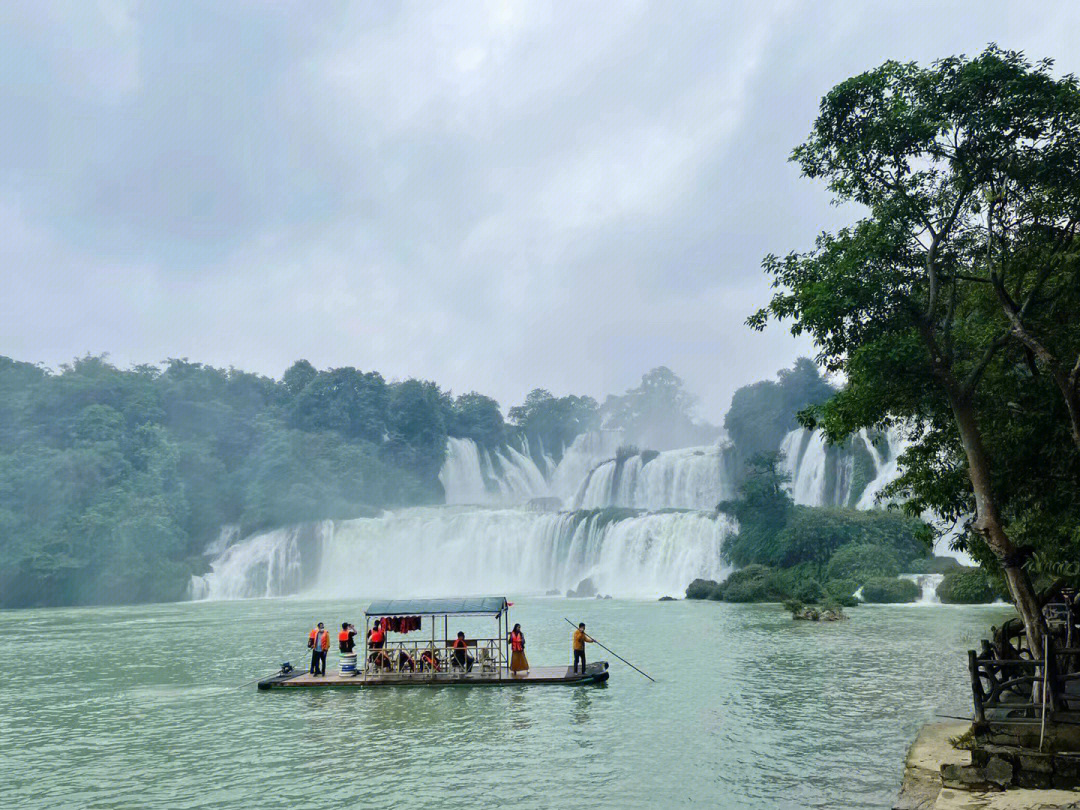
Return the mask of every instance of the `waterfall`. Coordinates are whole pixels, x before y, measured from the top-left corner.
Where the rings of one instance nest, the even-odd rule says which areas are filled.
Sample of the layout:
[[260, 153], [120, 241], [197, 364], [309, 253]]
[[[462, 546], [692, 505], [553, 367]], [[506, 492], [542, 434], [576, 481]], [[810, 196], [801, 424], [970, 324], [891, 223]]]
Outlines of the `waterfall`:
[[574, 507], [587, 509], [611, 506], [655, 510], [667, 508], [713, 509], [720, 501], [736, 497], [735, 452], [729, 444], [722, 444], [665, 451], [650, 457], [637, 453], [622, 460], [621, 464], [613, 459], [599, 464], [583, 482], [575, 498]]
[[910, 442], [905, 438], [899, 428], [893, 427], [885, 433], [884, 440], [888, 455], [874, 457], [878, 465], [875, 477], [866, 487], [855, 506], [860, 509], [869, 509], [877, 505], [877, 497], [886, 485], [896, 479], [899, 474], [899, 465], [898, 458], [910, 446]]
[[900, 578], [910, 580], [920, 587], [921, 591], [921, 596], [916, 604], [940, 604], [936, 591], [943, 578], [944, 574], [901, 574]]
[[305, 564], [319, 559], [322, 544], [333, 534], [333, 524], [328, 520], [316, 524], [280, 528], [251, 536], [222, 550], [211, 562], [211, 570], [203, 576], [193, 576], [189, 586], [189, 596], [193, 599], [228, 599], [279, 596], [297, 592], [306, 582]]
[[230, 547], [218, 558], [193, 595], [214, 599], [288, 595], [302, 592], [334, 597], [390, 597], [421, 593], [426, 596], [492, 592], [543, 593], [552, 588], [564, 592], [590, 577], [600, 592], [616, 596], [656, 598], [661, 595], [680, 595], [696, 576], [720, 580], [727, 573], [720, 559], [721, 544], [735, 526], [728, 517], [699, 512], [669, 512], [658, 514], [613, 513], [608, 510], [550, 513], [546, 514], [517, 509], [458, 507], [414, 507], [376, 517], [323, 524], [316, 571], [301, 570], [302, 551], [294, 528], [258, 534]]
[[623, 439], [623, 431], [609, 430], [588, 431], [579, 435], [564, 452], [561, 460], [552, 472], [550, 487], [553, 494], [563, 499], [564, 503], [571, 504], [589, 473], [604, 460], [613, 458]]
[[449, 437], [447, 441], [446, 459], [439, 473], [439, 479], [443, 486], [447, 504], [507, 505], [524, 503], [531, 499], [551, 495], [544, 475], [529, 455], [507, 445], [494, 452], [478, 446], [472, 439]]
[[908, 446], [899, 429], [893, 428], [875, 440], [867, 430], [860, 430], [845, 443], [829, 446], [821, 430], [810, 431], [799, 427], [785, 436], [780, 448], [782, 456], [781, 469], [790, 476], [789, 491], [795, 503], [810, 506], [853, 506], [859, 509], [871, 509], [877, 505], [877, 496], [899, 473], [898, 457]]
[[475, 442], [469, 439], [448, 438], [446, 457], [438, 477], [444, 488], [446, 503], [471, 503], [478, 504], [488, 502], [489, 496], [482, 471], [479, 451]]

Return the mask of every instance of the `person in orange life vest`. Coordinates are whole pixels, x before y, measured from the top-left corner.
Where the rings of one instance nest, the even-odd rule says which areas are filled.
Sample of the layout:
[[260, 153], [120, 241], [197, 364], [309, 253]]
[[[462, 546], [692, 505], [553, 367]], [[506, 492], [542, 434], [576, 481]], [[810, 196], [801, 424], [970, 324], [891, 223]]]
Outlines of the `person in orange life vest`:
[[474, 658], [467, 654], [468, 643], [465, 638], [465, 634], [459, 631], [456, 638], [452, 644], [454, 659], [458, 666], [466, 668], [466, 672], [471, 672], [474, 664]]
[[437, 672], [440, 671], [440, 660], [437, 651], [426, 649], [422, 653], [420, 658], [419, 667], [420, 672], [424, 672], [425, 669]]
[[354, 626], [344, 621], [341, 631], [338, 632], [339, 653], [353, 653], [355, 646], [354, 638], [357, 632]]
[[376, 620], [373, 628], [368, 635], [368, 644], [369, 650], [377, 651], [370, 655], [369, 660], [381, 669], [390, 663], [387, 657], [381, 651], [385, 644], [386, 635], [379, 620]]
[[524, 652], [525, 638], [521, 629], [520, 624], [515, 624], [508, 638], [509, 645], [511, 649], [510, 669], [512, 674], [516, 675], [520, 672], [527, 672], [530, 668]]
[[584, 675], [586, 664], [585, 643], [594, 643], [594, 640], [585, 633], [585, 623], [579, 623], [578, 628], [573, 635], [573, 654], [574, 658], [573, 671], [577, 672], [578, 661], [580, 660], [582, 668], [582, 672]]
[[329, 633], [325, 629], [323, 623], [319, 622], [309, 633], [308, 646], [312, 651], [312, 657], [309, 669], [309, 674], [316, 675], [325, 675], [326, 659], [329, 643]]

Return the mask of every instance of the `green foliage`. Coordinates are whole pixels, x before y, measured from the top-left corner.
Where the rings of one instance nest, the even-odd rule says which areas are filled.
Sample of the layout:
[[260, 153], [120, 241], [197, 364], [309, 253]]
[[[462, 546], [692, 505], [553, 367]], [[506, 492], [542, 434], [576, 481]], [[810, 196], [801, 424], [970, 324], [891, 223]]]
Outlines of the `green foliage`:
[[202, 551], [224, 524], [238, 524], [244, 532], [281, 524], [369, 515], [378, 507], [427, 503], [443, 498], [437, 475], [444, 458], [447, 435], [467, 435], [483, 443], [497, 442], [503, 427], [496, 402], [472, 393], [453, 402], [431, 382], [413, 380], [388, 385], [379, 374], [343, 368], [320, 372], [304, 360], [293, 364], [280, 381], [172, 358], [163, 369], [143, 365], [123, 372], [99, 357], [83, 357], [56, 373], [0, 357], [0, 606], [126, 602], [181, 598], [191, 573], [201, 573]]
[[713, 426], [695, 422], [693, 417], [694, 397], [684, 389], [682, 380], [667, 367], [659, 367], [643, 375], [640, 385], [620, 396], [612, 395], [605, 400], [602, 409], [605, 428], [624, 430], [625, 436], [652, 448], [665, 449], [709, 442], [716, 438], [717, 430]]
[[869, 579], [878, 577], [895, 578], [901, 572], [902, 564], [894, 549], [862, 543], [851, 543], [840, 548], [833, 554], [827, 566], [827, 579], [832, 580], [853, 580], [857, 582], [865, 582]]
[[778, 601], [780, 595], [774, 589], [772, 585], [772, 571], [765, 566], [751, 565], [732, 572], [721, 585], [721, 589], [723, 601], [736, 603]]
[[[1080, 84], [1074, 76], [1054, 77], [1049, 62], [1030, 63], [1021, 54], [990, 47], [974, 58], [951, 57], [927, 67], [891, 62], [840, 83], [824, 97], [810, 136], [793, 154], [806, 177], [824, 179], [838, 201], [866, 217], [836, 232], [822, 234], [810, 252], [767, 257], [763, 265], [778, 290], [768, 307], [749, 319], [759, 329], [770, 318], [791, 319], [793, 333], [810, 335], [826, 370], [843, 374], [848, 384], [813, 415], [834, 441], [860, 428], [904, 423], [913, 442], [890, 494], [903, 497], [912, 515], [927, 509], [972, 529], [959, 540], [989, 571], [1015, 562], [1014, 548], [1027, 545], [1059, 561], [1080, 558], [1080, 456], [1079, 397], [1071, 374], [1080, 352], [1080, 257], [1076, 239], [1080, 224]], [[1029, 630], [1040, 632], [1030, 584], [1018, 573], [1019, 605]]]
[[835, 389], [821, 377], [816, 365], [808, 358], [799, 358], [792, 369], [779, 371], [777, 381], [761, 381], [738, 389], [733, 396], [731, 406], [725, 416], [724, 427], [736, 447], [745, 459], [763, 453], [775, 452], [786, 434], [798, 426], [797, 415], [806, 409], [824, 403], [835, 393]]
[[938, 587], [936, 593], [941, 602], [951, 604], [980, 604], [994, 602], [995, 596], [987, 576], [981, 569], [963, 569], [946, 573]]
[[932, 556], [914, 560], [905, 564], [905, 573], [922, 574], [943, 574], [963, 568], [960, 562], [954, 557], [946, 557]]
[[856, 581], [851, 579], [829, 580], [825, 585], [825, 589], [827, 596], [838, 604], [844, 607], [853, 607], [859, 604], [859, 600], [854, 597], [854, 593], [858, 590], [858, 585]]
[[883, 577], [869, 579], [863, 587], [862, 597], [865, 602], [883, 604], [916, 602], [920, 597], [922, 591], [915, 583], [909, 580]]
[[600, 420], [598, 404], [592, 397], [569, 396], [557, 398], [545, 389], [535, 389], [528, 394], [524, 404], [510, 408], [509, 419], [519, 435], [526, 441], [535, 459], [539, 461], [541, 452], [549, 454], [557, 461], [562, 458], [562, 453], [579, 434], [599, 427]]
[[469, 392], [458, 397], [454, 403], [448, 427], [453, 436], [473, 439], [480, 446], [492, 449], [499, 447], [506, 443], [507, 431], [499, 405], [494, 399], [475, 392]]
[[692, 581], [686, 590], [686, 599], [699, 600], [707, 600], [720, 601], [722, 598], [722, 589], [720, 584], [715, 581], [699, 578]]
[[779, 471], [777, 454], [763, 454], [753, 458], [747, 465], [740, 500], [720, 504], [718, 508], [735, 516], [740, 524], [739, 532], [724, 539], [723, 556], [737, 566], [755, 563], [776, 567], [789, 567], [804, 563], [825, 564], [840, 547], [851, 544], [869, 545], [891, 549], [901, 565], [924, 555], [927, 551], [925, 523], [891, 510], [856, 510], [848, 508], [794, 506], [784, 488], [785, 478]]

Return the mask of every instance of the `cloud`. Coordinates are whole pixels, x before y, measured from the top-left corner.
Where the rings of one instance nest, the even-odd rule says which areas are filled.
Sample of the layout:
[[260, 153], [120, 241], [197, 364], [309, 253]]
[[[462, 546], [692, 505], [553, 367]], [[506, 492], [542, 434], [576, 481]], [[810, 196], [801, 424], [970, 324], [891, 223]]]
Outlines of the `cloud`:
[[808, 246], [817, 231], [848, 220], [853, 212], [829, 207], [824, 189], [799, 177], [786, 158], [808, 130], [821, 95], [838, 81], [890, 58], [921, 60], [980, 49], [989, 41], [1057, 57], [1064, 72], [1080, 63], [1069, 33], [1080, 20], [1080, 10], [1065, 2], [1038, 16], [1004, 3], [892, 5], [806, 2], [666, 4], [642, 1], [569, 5], [535, 2], [396, 4], [10, 4], [0, 11], [0, 274], [4, 353], [55, 365], [87, 351], [108, 352], [122, 364], [179, 356], [279, 375], [298, 356], [323, 367], [350, 364], [396, 377], [423, 376], [459, 392], [477, 388], [513, 405], [533, 386], [600, 396], [630, 387], [652, 366], [668, 364], [701, 396], [701, 415], [718, 422], [735, 387], [767, 376], [813, 348], [778, 327], [754, 334], [743, 323], [770, 293], [758, 266], [763, 255]]

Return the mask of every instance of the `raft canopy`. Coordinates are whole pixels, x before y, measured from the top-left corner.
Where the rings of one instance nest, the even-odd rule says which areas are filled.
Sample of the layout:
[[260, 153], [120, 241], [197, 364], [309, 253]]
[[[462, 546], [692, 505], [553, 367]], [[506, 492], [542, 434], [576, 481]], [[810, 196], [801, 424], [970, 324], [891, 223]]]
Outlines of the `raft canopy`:
[[406, 599], [384, 600], [372, 602], [365, 611], [365, 616], [430, 615], [457, 615], [498, 616], [509, 607], [504, 596], [486, 596], [484, 597], [459, 597], [439, 599]]

